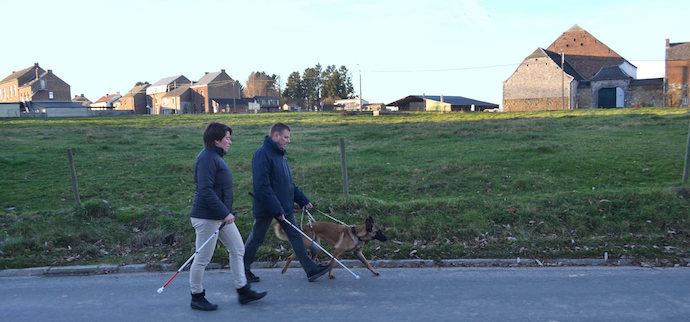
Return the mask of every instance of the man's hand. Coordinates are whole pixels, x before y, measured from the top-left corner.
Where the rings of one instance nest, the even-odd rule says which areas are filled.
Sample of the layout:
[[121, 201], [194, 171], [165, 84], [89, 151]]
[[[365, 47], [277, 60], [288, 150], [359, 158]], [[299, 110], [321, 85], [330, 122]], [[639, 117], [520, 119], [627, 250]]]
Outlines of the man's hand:
[[275, 218], [280, 221], [281, 221], [285, 220], [285, 216], [286, 215], [282, 214], [278, 217]]
[[310, 202], [303, 207], [308, 210], [313, 208], [313, 206], [311, 202]]

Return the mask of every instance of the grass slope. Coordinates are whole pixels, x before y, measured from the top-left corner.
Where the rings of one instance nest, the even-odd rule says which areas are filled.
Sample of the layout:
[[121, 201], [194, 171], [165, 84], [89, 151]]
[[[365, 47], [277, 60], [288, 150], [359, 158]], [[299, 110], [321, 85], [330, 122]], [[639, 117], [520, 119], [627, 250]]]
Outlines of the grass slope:
[[[537, 259], [598, 257], [625, 258], [671, 265], [689, 257], [688, 201], [690, 190], [681, 184], [690, 115], [683, 109], [654, 108], [503, 113], [416, 113], [375, 117], [369, 114], [343, 115], [332, 113], [282, 113], [251, 115], [177, 115], [34, 119], [0, 119], [0, 227], [0, 268], [78, 264], [99, 262], [130, 263], [183, 262], [193, 251], [193, 230], [187, 217], [194, 195], [193, 162], [202, 145], [203, 128], [211, 119], [226, 122], [233, 128], [232, 145], [226, 159], [234, 175], [238, 227], [246, 239], [251, 230], [251, 157], [274, 121], [286, 122], [293, 130], [287, 153], [296, 183], [320, 209], [350, 224], [360, 224], [370, 215], [384, 228], [391, 242], [373, 242], [364, 247], [369, 259], [509, 258], [518, 256]], [[282, 249], [290, 246], [269, 234], [257, 260], [278, 260], [290, 254]], [[350, 195], [343, 195], [338, 138], [345, 137]], [[66, 149], [73, 148], [81, 205], [75, 207]], [[219, 247], [213, 261], [227, 263], [227, 252]], [[316, 220], [329, 220], [315, 212]]]

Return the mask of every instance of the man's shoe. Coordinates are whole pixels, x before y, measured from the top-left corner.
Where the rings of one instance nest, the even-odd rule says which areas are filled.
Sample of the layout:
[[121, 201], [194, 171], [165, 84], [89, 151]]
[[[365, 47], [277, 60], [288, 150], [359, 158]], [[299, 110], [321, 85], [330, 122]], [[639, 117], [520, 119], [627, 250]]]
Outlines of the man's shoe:
[[248, 283], [256, 283], [260, 282], [260, 278], [259, 277], [254, 275], [250, 270], [246, 270], [245, 268], [245, 275]]
[[323, 275], [333, 267], [331, 263], [327, 265], [320, 265], [315, 269], [307, 273], [309, 283], [315, 280], [319, 277]]
[[205, 298], [205, 290], [200, 293], [196, 294], [191, 294], [192, 298], [191, 303], [191, 308], [194, 309], [208, 311], [214, 310], [218, 308], [218, 305], [209, 303]]
[[259, 293], [252, 290], [249, 283], [248, 283], [243, 287], [237, 290], [239, 303], [243, 305], [248, 303], [254, 301], [258, 300], [264, 297], [267, 293], [268, 292], [261, 292]]

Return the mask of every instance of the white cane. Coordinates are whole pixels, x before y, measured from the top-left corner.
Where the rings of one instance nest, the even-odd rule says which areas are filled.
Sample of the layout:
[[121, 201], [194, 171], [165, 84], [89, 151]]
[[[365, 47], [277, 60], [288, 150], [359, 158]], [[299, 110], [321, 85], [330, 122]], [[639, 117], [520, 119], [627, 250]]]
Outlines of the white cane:
[[341, 262], [332, 255], [311, 238], [289, 221], [288, 219], [282, 220], [287, 223], [293, 228], [298, 231], [301, 235], [308, 239], [314, 244], [327, 254], [330, 257], [343, 267], [349, 272], [357, 279], [361, 278], [353, 272], [348, 268]]

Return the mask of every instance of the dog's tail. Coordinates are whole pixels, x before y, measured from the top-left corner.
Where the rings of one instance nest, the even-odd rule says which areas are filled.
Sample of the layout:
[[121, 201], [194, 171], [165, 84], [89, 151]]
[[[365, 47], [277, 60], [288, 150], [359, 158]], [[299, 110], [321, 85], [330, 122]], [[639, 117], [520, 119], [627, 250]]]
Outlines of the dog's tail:
[[277, 237], [282, 240], [284, 241], [288, 241], [288, 239], [284, 231], [280, 225], [281, 224], [276, 223], [274, 226], [274, 231]]

